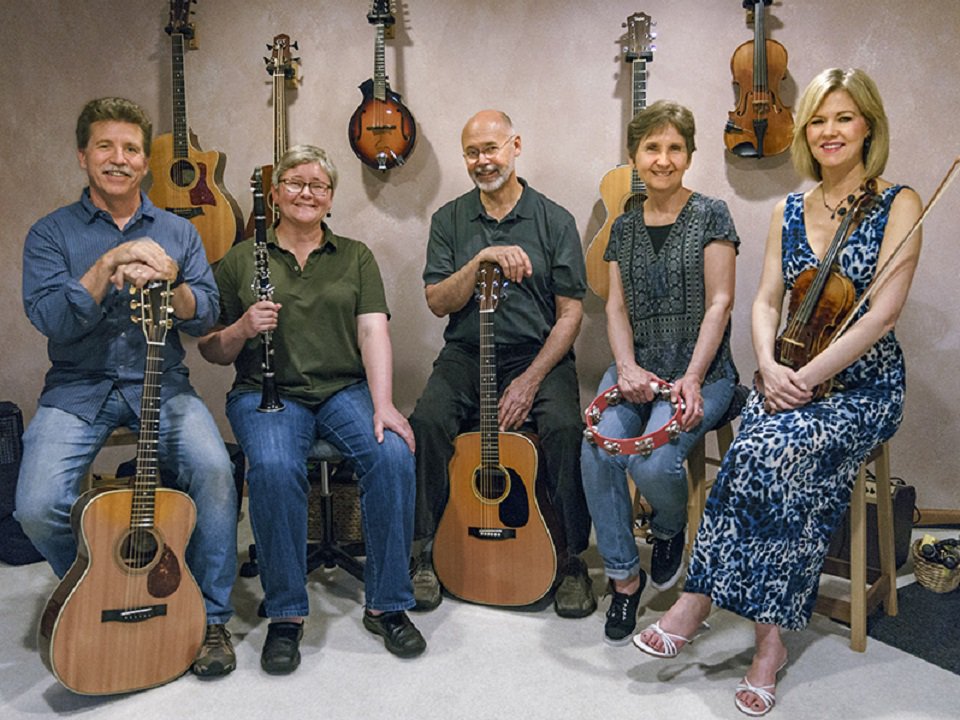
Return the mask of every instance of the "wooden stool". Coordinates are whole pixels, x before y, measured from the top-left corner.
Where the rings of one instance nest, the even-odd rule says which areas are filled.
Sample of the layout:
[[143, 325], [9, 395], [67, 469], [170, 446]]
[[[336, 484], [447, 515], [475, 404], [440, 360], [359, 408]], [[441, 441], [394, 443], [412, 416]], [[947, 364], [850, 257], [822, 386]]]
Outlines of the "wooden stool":
[[[732, 422], [728, 422], [709, 431], [700, 438], [691, 450], [687, 458], [687, 483], [688, 487], [687, 520], [687, 550], [692, 547], [705, 506], [709, 483], [707, 477], [707, 465], [719, 466], [723, 458], [733, 441], [733, 431]], [[711, 432], [715, 433], [718, 452], [718, 457], [706, 456], [706, 438]], [[644, 513], [642, 497], [633, 487], [633, 513], [635, 518]]]
[[[130, 429], [125, 427], [118, 427], [112, 431], [105, 441], [103, 447], [111, 447], [132, 445], [136, 447], [139, 440], [139, 434]], [[123, 478], [122, 482], [116, 478], [109, 482], [98, 482], [97, 478], [92, 471], [88, 470], [88, 472], [82, 483], [82, 491], [84, 491], [100, 485], [113, 484], [120, 484], [125, 485], [129, 484], [129, 478]]]
[[[827, 557], [822, 573], [850, 579], [849, 599], [818, 596], [816, 610], [836, 620], [849, 624], [851, 628], [851, 649], [862, 653], [866, 646], [866, 619], [882, 602], [887, 615], [894, 616], [898, 613], [897, 598], [893, 509], [890, 482], [890, 463], [888, 442], [884, 442], [873, 450], [861, 465], [853, 489], [850, 508], [850, 560]], [[877, 503], [877, 527], [880, 568], [867, 568], [866, 531], [866, 506], [871, 500]], [[874, 463], [876, 489], [875, 498], [868, 498], [866, 491], [866, 465]]]

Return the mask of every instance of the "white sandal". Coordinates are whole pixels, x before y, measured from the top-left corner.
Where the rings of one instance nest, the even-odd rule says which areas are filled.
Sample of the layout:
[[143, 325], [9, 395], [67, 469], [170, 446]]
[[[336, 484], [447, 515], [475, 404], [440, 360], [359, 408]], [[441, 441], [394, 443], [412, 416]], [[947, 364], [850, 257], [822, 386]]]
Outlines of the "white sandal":
[[652, 656], [660, 658], [675, 658], [682, 648], [677, 648], [676, 641], [682, 641], [686, 645], [692, 643], [705, 630], [709, 629], [709, 625], [705, 622], [701, 624], [701, 630], [692, 638], [670, 633], [663, 630], [658, 621], [648, 626], [645, 630], [652, 630], [660, 639], [664, 650], [658, 650], [644, 641], [641, 633], [633, 637], [633, 644], [642, 651]]
[[[759, 686], [755, 686], [748, 681], [746, 674], [737, 686], [735, 697], [735, 703], [738, 710], [749, 716], [757, 717], [764, 716], [772, 710], [776, 703], [776, 698], [772, 691], [776, 689], [776, 680], [772, 685]], [[755, 710], [749, 705], [743, 702], [736, 695], [744, 691], [749, 692], [757, 696], [760, 700], [763, 706], [762, 710]], [[776, 671], [775, 676], [787, 665], [785, 661]]]

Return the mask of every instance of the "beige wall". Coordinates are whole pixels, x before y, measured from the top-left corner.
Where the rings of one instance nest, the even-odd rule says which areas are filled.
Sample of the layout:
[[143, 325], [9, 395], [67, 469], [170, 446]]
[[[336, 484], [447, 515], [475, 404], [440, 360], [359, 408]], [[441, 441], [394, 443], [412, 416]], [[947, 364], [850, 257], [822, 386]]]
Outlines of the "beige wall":
[[[494, 105], [510, 113], [523, 137], [519, 174], [573, 212], [586, 248], [605, 218], [597, 184], [605, 172], [625, 160], [623, 126], [629, 115], [629, 73], [618, 54], [622, 21], [640, 9], [657, 21], [656, 51], [649, 69], [648, 99], [672, 98], [691, 106], [699, 123], [698, 147], [687, 185], [727, 200], [742, 236], [734, 326], [735, 355], [747, 380], [755, 369], [749, 339], [749, 311], [772, 204], [786, 192], [804, 188], [784, 155], [758, 161], [734, 158], [723, 150], [722, 129], [735, 98], [728, 62], [737, 44], [753, 38], [738, 2], [711, 0], [484, 0], [421, 0], [401, 3], [396, 39], [386, 45], [387, 75], [418, 121], [419, 142], [407, 165], [384, 176], [366, 168], [350, 153], [346, 122], [362, 98], [356, 87], [372, 74], [373, 28], [365, 21], [366, 0], [252, 2], [248, 0], [202, 0], [195, 6], [200, 48], [186, 55], [187, 118], [203, 149], [227, 154], [225, 185], [247, 215], [251, 205], [248, 180], [255, 165], [272, 162], [271, 84], [264, 67], [265, 44], [280, 32], [299, 42], [303, 87], [288, 97], [290, 141], [319, 143], [330, 150], [342, 173], [330, 225], [371, 245], [383, 270], [392, 311], [397, 405], [411, 411], [440, 345], [443, 324], [425, 308], [420, 277], [431, 213], [442, 203], [471, 187], [460, 159], [459, 134], [465, 119], [477, 109]], [[141, 102], [153, 116], [157, 134], [171, 131], [170, 40], [164, 32], [169, 4], [161, 0], [7, 2], [0, 27], [5, 106], [0, 145], [7, 169], [0, 177], [0, 202], [5, 228], [0, 244], [1, 339], [0, 397], [17, 402], [31, 418], [47, 365], [44, 340], [24, 317], [20, 298], [22, 241], [33, 220], [78, 196], [85, 178], [76, 165], [72, 136], [76, 116], [86, 99], [118, 94]], [[960, 149], [960, 4], [952, 0], [795, 0], [776, 3], [768, 12], [769, 34], [789, 51], [788, 77], [780, 86], [788, 105], [814, 74], [827, 66], [860, 66], [875, 78], [887, 103], [894, 143], [885, 177], [914, 186], [926, 200]], [[960, 455], [960, 409], [957, 227], [960, 216], [960, 182], [930, 215], [918, 277], [897, 329], [910, 365], [906, 419], [894, 442], [893, 472], [918, 486], [921, 506], [960, 508], [956, 481]], [[591, 294], [577, 348], [583, 403], [587, 404], [609, 359], [601, 301]], [[230, 439], [222, 405], [233, 373], [204, 363], [191, 340], [189, 361], [195, 383]]]

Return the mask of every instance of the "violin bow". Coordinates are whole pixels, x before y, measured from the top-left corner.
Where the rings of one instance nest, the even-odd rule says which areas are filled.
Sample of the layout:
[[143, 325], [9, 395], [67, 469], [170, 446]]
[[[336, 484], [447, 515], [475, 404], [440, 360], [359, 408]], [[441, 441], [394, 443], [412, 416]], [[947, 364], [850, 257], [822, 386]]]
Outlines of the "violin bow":
[[916, 233], [929, 213], [941, 197], [960, 171], [960, 156], [958, 156], [953, 163], [916, 221], [878, 271], [870, 285], [864, 292], [851, 310], [838, 330], [830, 340], [828, 346], [834, 344], [850, 326], [860, 310], [882, 283], [893, 261], [908, 242]]

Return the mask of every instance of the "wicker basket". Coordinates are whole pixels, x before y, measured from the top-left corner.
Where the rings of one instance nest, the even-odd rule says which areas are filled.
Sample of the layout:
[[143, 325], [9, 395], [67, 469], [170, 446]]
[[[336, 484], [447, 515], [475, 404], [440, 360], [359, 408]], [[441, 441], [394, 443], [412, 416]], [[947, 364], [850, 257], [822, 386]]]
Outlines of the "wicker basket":
[[923, 557], [920, 552], [921, 540], [917, 539], [911, 546], [915, 574], [919, 583], [926, 588], [938, 593], [948, 593], [954, 591], [960, 584], [960, 567], [949, 569], [938, 563], [930, 561]]
[[[359, 496], [359, 487], [354, 480], [341, 481], [338, 477], [332, 477], [330, 483], [333, 505], [334, 536], [339, 543], [362, 543], [363, 539]], [[323, 517], [319, 482], [311, 482], [311, 488], [308, 500], [308, 540], [318, 540], [322, 537], [323, 527]]]

